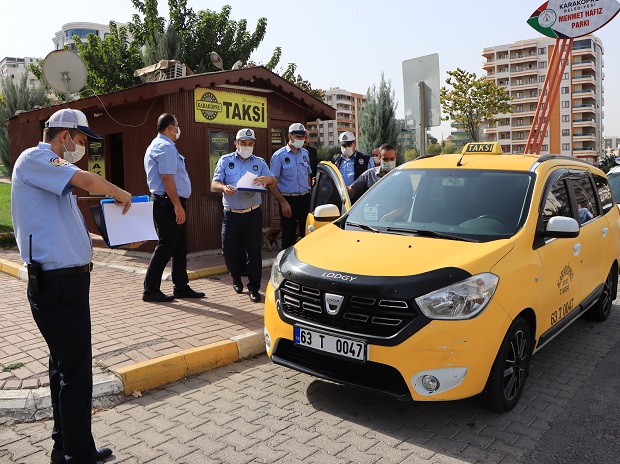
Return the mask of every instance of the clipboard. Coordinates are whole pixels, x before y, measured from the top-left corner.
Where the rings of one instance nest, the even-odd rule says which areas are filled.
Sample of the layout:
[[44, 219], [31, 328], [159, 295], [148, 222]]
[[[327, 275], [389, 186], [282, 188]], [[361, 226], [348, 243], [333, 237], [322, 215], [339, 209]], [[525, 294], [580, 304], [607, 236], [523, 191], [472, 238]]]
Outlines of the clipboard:
[[252, 192], [266, 193], [268, 190], [267, 188], [263, 188], [257, 187], [253, 188], [247, 187], [237, 187], [237, 191]]
[[[148, 195], [140, 195], [132, 198], [132, 206], [127, 213], [126, 219], [121, 219], [122, 213], [119, 206], [115, 205], [114, 200], [109, 198], [101, 200], [99, 204], [90, 207], [94, 222], [100, 234], [107, 245], [111, 248], [117, 248], [130, 243], [143, 242], [147, 240], [158, 240], [152, 218], [152, 204]], [[106, 209], [108, 217], [106, 223]]]

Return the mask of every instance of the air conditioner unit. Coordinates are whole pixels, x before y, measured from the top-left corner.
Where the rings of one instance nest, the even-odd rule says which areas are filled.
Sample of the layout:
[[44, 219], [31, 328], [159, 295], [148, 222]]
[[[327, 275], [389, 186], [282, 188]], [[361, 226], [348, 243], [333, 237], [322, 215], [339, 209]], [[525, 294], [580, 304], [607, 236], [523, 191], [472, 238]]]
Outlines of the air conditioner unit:
[[192, 70], [184, 64], [175, 60], [161, 60], [157, 63], [134, 71], [134, 76], [137, 77], [142, 76], [145, 82], [154, 82], [188, 76], [193, 74]]

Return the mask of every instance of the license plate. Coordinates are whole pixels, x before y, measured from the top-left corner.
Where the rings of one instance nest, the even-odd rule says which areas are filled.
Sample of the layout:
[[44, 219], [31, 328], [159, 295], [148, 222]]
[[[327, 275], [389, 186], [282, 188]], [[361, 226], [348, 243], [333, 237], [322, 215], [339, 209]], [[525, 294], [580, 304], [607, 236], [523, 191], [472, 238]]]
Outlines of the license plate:
[[331, 335], [324, 333], [306, 329], [299, 327], [294, 327], [294, 343], [303, 346], [330, 353], [351, 359], [362, 361], [366, 361], [367, 353], [367, 344], [364, 342], [343, 337]]

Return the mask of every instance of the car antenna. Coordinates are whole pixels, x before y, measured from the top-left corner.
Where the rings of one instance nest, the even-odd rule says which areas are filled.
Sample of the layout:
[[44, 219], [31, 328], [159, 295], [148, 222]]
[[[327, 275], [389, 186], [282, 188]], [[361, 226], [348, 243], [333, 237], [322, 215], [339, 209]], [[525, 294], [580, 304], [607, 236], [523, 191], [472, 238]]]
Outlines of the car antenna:
[[462, 166], [462, 160], [464, 156], [464, 154], [462, 154], [462, 155], [457, 163], [457, 166], [460, 166], [458, 167]]

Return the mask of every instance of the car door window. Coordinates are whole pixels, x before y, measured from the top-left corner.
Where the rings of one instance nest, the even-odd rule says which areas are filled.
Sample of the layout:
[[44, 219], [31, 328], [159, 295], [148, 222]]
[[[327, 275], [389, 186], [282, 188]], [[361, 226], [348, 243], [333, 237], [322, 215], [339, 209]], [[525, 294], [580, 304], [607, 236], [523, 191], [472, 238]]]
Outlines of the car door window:
[[596, 187], [600, 201], [601, 206], [602, 210], [602, 214], [606, 214], [614, 205], [614, 201], [611, 188], [609, 182], [604, 177], [594, 174], [593, 176]]
[[544, 201], [541, 215], [544, 227], [546, 228], [548, 222], [552, 217], [559, 216], [572, 217], [569, 198], [565, 179], [559, 179], [554, 182], [543, 201]]
[[581, 225], [600, 215], [598, 209], [593, 186], [588, 176], [585, 173], [575, 178], [571, 179], [571, 183], [574, 196], [577, 203], [577, 210], [578, 220]]

